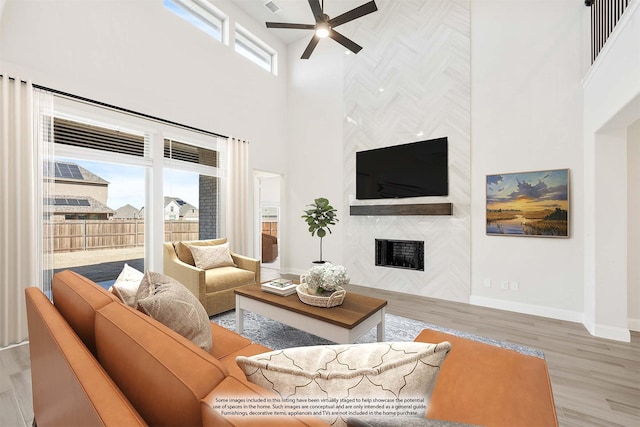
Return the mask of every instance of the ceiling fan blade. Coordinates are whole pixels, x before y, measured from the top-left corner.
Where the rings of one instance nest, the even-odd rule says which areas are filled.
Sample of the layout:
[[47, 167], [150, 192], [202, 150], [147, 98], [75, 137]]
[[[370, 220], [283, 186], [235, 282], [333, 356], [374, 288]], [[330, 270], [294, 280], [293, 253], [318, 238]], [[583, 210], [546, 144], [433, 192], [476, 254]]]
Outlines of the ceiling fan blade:
[[270, 22], [266, 22], [266, 27], [269, 28], [274, 28], [297, 29], [315, 29], [315, 25], [313, 24], [306, 24], [286, 23]]
[[357, 54], [363, 48], [346, 37], [336, 31], [332, 29], [329, 33], [329, 37], [341, 44], [352, 52]]
[[314, 35], [310, 41], [307, 47], [303, 53], [301, 57], [301, 59], [309, 59], [313, 51], [318, 43], [320, 39], [320, 38], [315, 35]]
[[369, 2], [338, 16], [333, 18], [328, 21], [329, 25], [333, 28], [358, 18], [374, 12], [378, 10], [374, 0]]
[[308, 0], [310, 6], [316, 21], [317, 22], [322, 22], [324, 18], [324, 14], [320, 4], [320, 0]]

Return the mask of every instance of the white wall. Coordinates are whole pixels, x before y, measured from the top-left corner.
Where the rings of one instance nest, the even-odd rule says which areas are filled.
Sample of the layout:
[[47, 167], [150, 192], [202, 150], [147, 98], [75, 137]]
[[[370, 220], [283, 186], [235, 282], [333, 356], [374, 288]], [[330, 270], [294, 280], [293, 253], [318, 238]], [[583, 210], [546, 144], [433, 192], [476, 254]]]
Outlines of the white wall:
[[640, 263], [633, 260], [640, 260], [640, 224], [638, 220], [640, 217], [640, 193], [637, 189], [640, 182], [640, 119], [628, 128], [627, 164], [628, 212], [627, 216], [628, 228], [628, 276], [627, 280], [628, 286], [628, 302], [627, 300], [629, 323], [629, 328], [633, 330], [640, 331]]
[[287, 64], [286, 48], [260, 24], [251, 20], [229, 0], [216, 0], [216, 5], [230, 17], [231, 32], [236, 21], [279, 51], [279, 75], [275, 76], [235, 53], [232, 47], [220, 43], [163, 7], [161, 0], [118, 1], [114, 0], [78, 1], [67, 0], [51, 1], [41, 0], [27, 1], [7, 0], [0, 24], [0, 71], [48, 87], [229, 136], [236, 136], [250, 141], [250, 168], [283, 173], [286, 169], [286, 101]]
[[[223, 134], [251, 140], [252, 167], [284, 171], [285, 160], [282, 154], [285, 142], [284, 113], [286, 102], [286, 67], [280, 66], [279, 76], [274, 76], [234, 52], [232, 47], [221, 44], [164, 8], [161, 1], [140, 0], [126, 1], [105, 0], [82, 2], [68, 0], [52, 1], [22, 1], [8, 0], [4, 11], [0, 28], [0, 65], [3, 71], [49, 87]], [[252, 21], [230, 1], [217, 0], [216, 5], [231, 17], [231, 29], [236, 20], [280, 51], [280, 60], [286, 63], [286, 48], [258, 23]]]
[[338, 264], [344, 263], [343, 244], [343, 222], [348, 212], [342, 202], [342, 130], [344, 113], [343, 102], [343, 50], [332, 40], [321, 40], [309, 60], [299, 59], [309, 40], [305, 38], [288, 46], [289, 60], [288, 112], [285, 120], [288, 130], [286, 203], [286, 220], [283, 216], [284, 236], [286, 243], [283, 271], [301, 273], [309, 270], [311, 262], [319, 258], [319, 237], [312, 237], [305, 222], [300, 217], [308, 204], [318, 197], [326, 197], [337, 210], [339, 222], [323, 240], [323, 259]]
[[[436, 276], [418, 281], [402, 291], [458, 300], [470, 299], [474, 303], [581, 322], [583, 308], [584, 254], [583, 213], [584, 187], [582, 149], [582, 90], [580, 83], [585, 69], [584, 26], [586, 9], [581, 1], [550, 0], [545, 2], [478, 0], [471, 2], [471, 75], [471, 144], [470, 191], [471, 259], [466, 261], [471, 275], [445, 261], [438, 263]], [[327, 184], [328, 192], [335, 185], [344, 185], [343, 204], [345, 215], [351, 200], [352, 168], [348, 160], [368, 141], [385, 145], [408, 141], [412, 126], [426, 124], [434, 135], [452, 118], [425, 107], [422, 121], [413, 120], [411, 105], [426, 105], [436, 92], [429, 92], [429, 69], [438, 70], [445, 62], [438, 55], [428, 56], [444, 39], [422, 38], [423, 43], [414, 46], [408, 36], [398, 41], [399, 27], [412, 25], [412, 17], [401, 17], [408, 4], [380, 1], [378, 15], [352, 23], [357, 40], [366, 48], [359, 55], [347, 58], [342, 90], [334, 69], [338, 68], [339, 60], [329, 64], [318, 60], [310, 63], [296, 59], [307, 41], [291, 47], [290, 119], [307, 117], [306, 121], [295, 120], [290, 135], [292, 165], [289, 170], [293, 183], [289, 188], [292, 196], [301, 201], [290, 205], [294, 225], [303, 198], [316, 197], [320, 179]], [[569, 239], [498, 237], [485, 235], [485, 179], [487, 174], [537, 170], [569, 168], [571, 178], [571, 234]], [[308, 158], [318, 152], [318, 144], [322, 142], [322, 156], [339, 161], [340, 153], [331, 154], [338, 143], [318, 136], [320, 117], [324, 117], [328, 126], [341, 124], [345, 128], [343, 142], [344, 179], [342, 183], [333, 175], [321, 177], [314, 169], [308, 170]], [[366, 271], [371, 263], [369, 250], [361, 247], [361, 239], [354, 239], [363, 228], [348, 217], [344, 237], [344, 263], [357, 271]], [[446, 219], [426, 218], [413, 225], [413, 235], [425, 232], [431, 245], [434, 230], [445, 229], [459, 218]], [[420, 25], [425, 28], [465, 2], [430, 2], [412, 15], [414, 19], [437, 5], [441, 8]], [[354, 120], [366, 124], [363, 139], [353, 145], [345, 116], [355, 113]], [[342, 95], [348, 109], [341, 118], [320, 102], [313, 102], [315, 96], [330, 96], [332, 105], [338, 106]], [[412, 48], [417, 56], [426, 55], [425, 68], [410, 69], [405, 66], [404, 57]], [[377, 218], [378, 228], [398, 234], [400, 218]], [[376, 96], [373, 89], [382, 81], [385, 85], [396, 79], [407, 83]], [[368, 132], [379, 127], [382, 119], [386, 125], [401, 121], [400, 128], [389, 127], [395, 134], [395, 140], [383, 132]], [[500, 280], [518, 281], [520, 290], [516, 292], [500, 290]], [[292, 265], [301, 270], [310, 256], [292, 256]], [[458, 149], [453, 156], [459, 175], [466, 168]], [[451, 274], [464, 285], [447, 290], [445, 280]], [[358, 284], [385, 287], [384, 279], [376, 278]], [[368, 54], [386, 52], [387, 61], [377, 62]], [[463, 86], [454, 91], [447, 86], [444, 96], [465, 94]], [[449, 259], [464, 256], [449, 247], [445, 251]], [[452, 67], [438, 73], [443, 74], [460, 72], [460, 68]], [[483, 287], [484, 279], [491, 279], [492, 288]], [[412, 279], [401, 276], [400, 283], [411, 283]], [[463, 55], [463, 50], [452, 49], [452, 55]], [[457, 232], [465, 232], [463, 217]], [[388, 95], [387, 105], [379, 101]], [[402, 101], [412, 96], [416, 99], [409, 102]], [[309, 249], [298, 245], [296, 251]], [[464, 210], [464, 202], [455, 205]]]
[[[472, 244], [472, 303], [570, 320], [580, 321], [583, 308], [583, 267], [584, 237], [583, 204], [584, 194], [581, 122], [582, 99], [580, 84], [583, 66], [583, 15], [586, 9], [581, 1], [523, 1], [477, 0], [472, 2]], [[492, 174], [566, 168], [570, 169], [570, 239], [487, 236], [485, 232], [486, 175]], [[502, 290], [500, 284], [503, 280], [519, 282], [519, 291]], [[484, 287], [485, 279], [491, 280], [491, 287]]]
[[[637, 183], [627, 189], [627, 155], [629, 127], [640, 118], [640, 7], [638, 2], [631, 3], [584, 80], [584, 119], [583, 123], [584, 141], [585, 175], [591, 179], [585, 181], [585, 193], [591, 196], [585, 200], [585, 296], [584, 323], [593, 335], [625, 341], [630, 341], [628, 311], [628, 264], [637, 263], [637, 259], [629, 258], [627, 220], [629, 213], [628, 191], [636, 191]], [[612, 222], [612, 212], [615, 218]]]

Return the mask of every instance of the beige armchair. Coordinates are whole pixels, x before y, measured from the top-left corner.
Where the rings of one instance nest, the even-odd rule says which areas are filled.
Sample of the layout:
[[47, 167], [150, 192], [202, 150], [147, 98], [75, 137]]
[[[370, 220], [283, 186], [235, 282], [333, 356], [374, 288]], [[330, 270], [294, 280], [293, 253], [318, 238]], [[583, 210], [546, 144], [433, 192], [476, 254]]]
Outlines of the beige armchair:
[[209, 316], [233, 309], [235, 305], [234, 289], [238, 287], [256, 283], [260, 283], [260, 260], [236, 254], [231, 251], [231, 256], [236, 266], [226, 266], [204, 270], [196, 267], [190, 250], [187, 245], [204, 246], [219, 245], [227, 242], [226, 238], [219, 239], [164, 243], [164, 250], [163, 265], [165, 274], [177, 280], [187, 287], [201, 302]]

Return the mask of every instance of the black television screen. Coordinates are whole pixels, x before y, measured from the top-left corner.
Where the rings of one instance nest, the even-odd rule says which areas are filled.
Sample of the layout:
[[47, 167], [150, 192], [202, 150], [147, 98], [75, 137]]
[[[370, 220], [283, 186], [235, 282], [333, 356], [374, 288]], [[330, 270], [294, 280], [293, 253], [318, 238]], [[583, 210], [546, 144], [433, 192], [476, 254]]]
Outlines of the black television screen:
[[444, 137], [435, 139], [358, 152], [356, 154], [356, 199], [375, 199], [417, 197], [424, 196], [448, 196], [448, 139]]

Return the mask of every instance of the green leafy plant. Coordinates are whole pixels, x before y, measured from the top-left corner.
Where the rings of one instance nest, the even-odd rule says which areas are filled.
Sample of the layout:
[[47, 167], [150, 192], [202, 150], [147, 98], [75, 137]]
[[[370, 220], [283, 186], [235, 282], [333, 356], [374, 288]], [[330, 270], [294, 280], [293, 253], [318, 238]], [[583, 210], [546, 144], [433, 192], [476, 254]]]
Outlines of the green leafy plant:
[[308, 230], [311, 234], [313, 236], [317, 235], [320, 239], [320, 263], [324, 262], [322, 258], [322, 246], [323, 238], [327, 235], [327, 231], [331, 233], [330, 225], [335, 225], [338, 221], [336, 211], [326, 198], [316, 198], [313, 204], [306, 205], [311, 208], [304, 211], [304, 215], [301, 216], [306, 222], [308, 226]]

